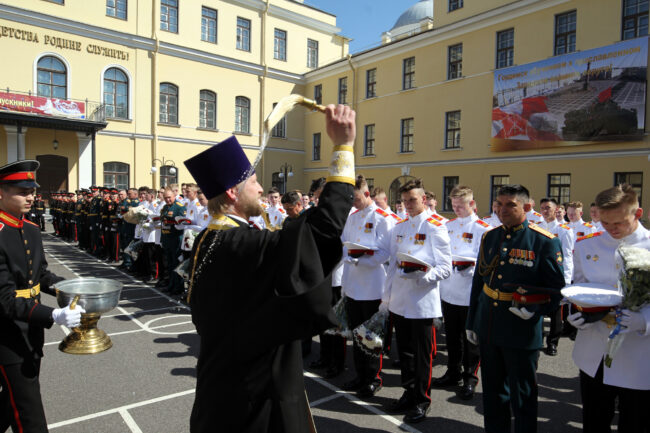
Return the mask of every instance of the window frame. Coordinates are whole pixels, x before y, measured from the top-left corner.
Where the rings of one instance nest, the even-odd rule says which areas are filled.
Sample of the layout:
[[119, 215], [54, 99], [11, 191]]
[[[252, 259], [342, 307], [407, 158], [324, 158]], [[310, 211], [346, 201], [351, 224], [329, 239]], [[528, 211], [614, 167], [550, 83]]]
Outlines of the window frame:
[[312, 139], [312, 161], [320, 161], [321, 159], [321, 147], [322, 139], [321, 134], [319, 131], [318, 133], [314, 133]]
[[338, 83], [338, 104], [348, 105], [347, 104], [347, 89], [348, 91], [347, 82], [347, 76], [339, 78]]
[[[414, 153], [414, 117], [407, 118], [401, 119], [400, 128], [400, 153]], [[409, 129], [405, 133], [405, 128]]]
[[314, 86], [314, 101], [318, 104], [322, 104], [322, 84], [318, 84]]
[[[547, 197], [552, 198], [556, 200], [558, 204], [566, 203], [571, 201], [571, 173], [549, 173], [547, 176]], [[559, 182], [552, 182], [554, 176], [559, 178]], [[568, 183], [564, 183], [564, 177], [568, 177]]]
[[[287, 120], [287, 116], [285, 115], [273, 128], [271, 132], [271, 137], [276, 138], [286, 138], [287, 125], [286, 124]], [[277, 107], [277, 103], [273, 103], [273, 108]]]
[[415, 88], [415, 56], [411, 56], [411, 57], [403, 59], [403, 63], [402, 86], [402, 90], [407, 90]]
[[[55, 98], [67, 100], [68, 96], [69, 82], [68, 65], [62, 59], [57, 56], [51, 55], [45, 55], [37, 59], [36, 66], [36, 92], [37, 96], [41, 96], [49, 98]], [[60, 63], [63, 68], [63, 72], [53, 69], [48, 69], [39, 65], [42, 61], [49, 58], [53, 59]], [[54, 74], [62, 74], [64, 79], [64, 85], [58, 85], [54, 84]], [[39, 74], [40, 71], [48, 72], [50, 81], [48, 82], [44, 82], [40, 81]], [[42, 94], [39, 90], [39, 85], [45, 85], [50, 88], [49, 95]], [[62, 97], [54, 95], [53, 88], [64, 88], [64, 96]]]
[[[490, 175], [490, 194], [489, 213], [492, 214], [492, 203], [497, 197], [497, 193], [500, 187], [510, 184], [510, 175]], [[495, 183], [496, 178], [497, 179], [506, 180], [502, 183]]]
[[[377, 68], [373, 68], [366, 70], [366, 98], [368, 99], [377, 97], [376, 87], [377, 85], [377, 81], [376, 76]], [[372, 73], [372, 82], [370, 76]]]
[[[647, 8], [645, 12], [638, 12], [638, 10], [640, 5], [637, 1], [637, 9], [636, 13], [630, 15], [626, 15], [626, 4], [628, 0], [622, 0], [621, 25], [621, 40], [627, 40], [649, 35], [648, 34], [648, 27], [649, 13]], [[634, 35], [626, 38], [626, 21], [629, 21], [630, 19], [634, 19], [634, 26], [632, 27]], [[639, 34], [639, 30], [642, 26], [639, 26], [639, 19], [645, 17], [646, 19], [646, 26], [645, 24], [646, 32], [643, 34]]]
[[[514, 65], [514, 28], [511, 28], [496, 32], [496, 51], [495, 68], [498, 69], [509, 67]], [[500, 38], [503, 34], [504, 35], [508, 33], [512, 34], [508, 41], [511, 41], [511, 44], [504, 47], [500, 47], [501, 43]], [[505, 52], [505, 63], [501, 63], [500, 54]]]
[[307, 38], [307, 67], [313, 69], [318, 68], [319, 58], [319, 41], [313, 39]]
[[[114, 18], [123, 20], [128, 21], [128, 0], [112, 0], [114, 4], [114, 7], [109, 7], [108, 2], [111, 0], [106, 0], [106, 15]], [[118, 16], [119, 8], [119, 3], [123, 3], [124, 17]], [[113, 14], [109, 14], [109, 10], [113, 10], [114, 12]]]
[[[280, 61], [287, 62], [287, 52], [288, 36], [287, 31], [278, 28], [274, 28], [274, 59]], [[278, 32], [283, 33], [284, 37], [278, 37]]]
[[456, 10], [460, 9], [464, 7], [463, 0], [448, 0], [448, 12], [452, 12]]
[[[633, 172], [614, 172], [614, 187], [620, 184], [625, 183], [631, 186], [637, 193], [640, 207], [642, 202], [643, 184], [643, 171], [637, 171]], [[628, 178], [633, 175], [641, 175], [641, 183], [631, 183]], [[623, 175], [626, 178], [624, 182], [620, 182], [620, 179]]]
[[[572, 10], [555, 15], [554, 24], [554, 33], [553, 56], [562, 55], [572, 53], [576, 51], [577, 29], [577, 10]], [[572, 14], [574, 27], [573, 31], [569, 30], [559, 34], [559, 28], [561, 25], [559, 22], [561, 18], [566, 17], [567, 19], [567, 30], [569, 27], [570, 23], [569, 19]], [[558, 41], [559, 37], [564, 37], [563, 52], [559, 52], [558, 48], [559, 46]], [[569, 51], [571, 45], [569, 42], [569, 36], [573, 35], [573, 49]]]
[[[160, 30], [178, 34], [179, 32], [179, 0], [160, 0], [160, 4], [161, 8], [160, 13]], [[171, 29], [172, 25], [170, 23], [170, 17], [175, 17], [176, 22], [175, 29]], [[167, 8], [167, 12], [163, 14], [163, 8]], [[162, 27], [166, 22], [167, 28]], [[167, 17], [165, 21], [163, 18], [164, 16]]]
[[[165, 187], [171, 184], [178, 184], [179, 172], [178, 167], [170, 165], [165, 165], [160, 167], [159, 174], [159, 183], [161, 188]], [[168, 173], [172, 166], [175, 170], [175, 174], [170, 174]]]
[[450, 194], [454, 187], [460, 184], [459, 180], [459, 176], [443, 176], [443, 201], [442, 210], [446, 212], [453, 212], [453, 208], [451, 204]]
[[[199, 93], [199, 127], [203, 129], [216, 130], [217, 128], [217, 93], [207, 89], [201, 89]], [[213, 104], [212, 117], [213, 126], [209, 126], [208, 118], [209, 110], [208, 104]], [[208, 95], [213, 97], [213, 101], [203, 97], [204, 95]], [[204, 123], [202, 126], [202, 122]]]
[[[111, 66], [104, 71], [102, 79], [102, 102], [105, 106], [106, 118], [112, 119], [129, 120], [130, 118], [130, 77], [123, 69], [115, 66]], [[118, 91], [117, 93], [118, 84], [125, 84], [126, 92], [125, 98], [126, 102], [126, 111], [125, 116], [117, 115], [117, 103]], [[110, 104], [106, 104], [106, 81], [113, 83], [115, 92], [113, 93], [114, 111], [113, 116], [109, 116], [107, 108]], [[119, 81], [115, 79], [106, 78], [107, 73], [113, 69], [123, 74], [126, 81]]]
[[[250, 119], [251, 109], [251, 100], [244, 96], [237, 96], [235, 99], [235, 125], [234, 132], [237, 133], [250, 134], [250, 125], [251, 117]], [[241, 102], [246, 102], [246, 105], [241, 104]], [[245, 131], [243, 127], [243, 126], [246, 126]]]
[[[178, 119], [179, 111], [179, 87], [172, 83], [168, 82], [162, 82], [159, 86], [159, 123], [170, 125], [179, 125]], [[175, 104], [176, 110], [174, 114], [176, 122], [169, 121], [170, 116], [169, 107], [173, 105], [169, 103], [171, 97], [175, 97]], [[163, 95], [167, 95], [165, 103], [167, 110], [165, 110], [165, 113], [167, 120], [162, 119], [163, 114], [163, 110], [160, 109], [161, 101]], [[170, 87], [176, 90], [175, 95], [172, 93], [163, 92], [162, 85], [172, 86]]]
[[[103, 185], [120, 189], [127, 189], [130, 184], [130, 164], [119, 161], [109, 161], [103, 163], [103, 175], [104, 181]], [[109, 170], [106, 168], [114, 168], [109, 166], [109, 164], [120, 164], [126, 168], [126, 171]], [[117, 184], [117, 176], [123, 176], [126, 175], [126, 184]], [[107, 182], [106, 176], [113, 176], [113, 182]], [[117, 168], [117, 165], [114, 167]]]
[[[236, 49], [242, 51], [251, 52], [251, 44], [252, 24], [251, 20], [243, 17], [237, 16], [236, 27]], [[247, 23], [247, 27], [241, 24]]]
[[[216, 9], [204, 6], [201, 6], [201, 40], [205, 42], [216, 44], [218, 43], [218, 10]], [[210, 40], [209, 28], [212, 21], [214, 24], [214, 40]], [[214, 13], [214, 17], [207, 15], [206, 16], [206, 12]]]
[[[461, 147], [460, 143], [461, 121], [461, 110], [456, 110], [452, 111], [445, 112], [445, 136], [444, 149], [460, 149]], [[450, 137], [450, 133], [453, 134], [457, 132], [459, 137], [452, 136], [453, 146], [449, 146]], [[450, 121], [457, 121], [459, 127], [455, 128], [450, 128]], [[456, 119], [452, 119], [451, 116], [455, 115], [457, 114], [458, 118]]]
[[[459, 43], [452, 45], [448, 46], [447, 79], [449, 80], [458, 79], [463, 77], [462, 72], [462, 59], [463, 43]], [[460, 55], [458, 60], [452, 60], [452, 51], [459, 48], [460, 50]]]
[[376, 128], [375, 124], [368, 124], [364, 126], [364, 151], [363, 156], [376, 156], [375, 151], [375, 141], [376, 143], [375, 134], [375, 128]]

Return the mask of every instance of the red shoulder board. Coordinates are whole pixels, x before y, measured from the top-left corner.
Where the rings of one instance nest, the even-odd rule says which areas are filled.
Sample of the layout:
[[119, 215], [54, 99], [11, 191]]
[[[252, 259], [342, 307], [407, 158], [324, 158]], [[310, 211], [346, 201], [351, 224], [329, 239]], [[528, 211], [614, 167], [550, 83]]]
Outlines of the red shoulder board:
[[585, 221], [584, 226], [591, 228], [595, 227], [594, 226], [588, 222], [586, 222]]
[[378, 213], [384, 217], [388, 217], [389, 215], [389, 214], [380, 208], [377, 208], [376, 211]]
[[483, 219], [488, 219], [492, 216], [490, 215], [488, 215], [482, 218]]
[[278, 208], [278, 211], [281, 213], [285, 213], [287, 212], [283, 209], [285, 208]]
[[453, 221], [457, 219], [458, 218], [452, 218], [454, 219], [450, 219], [446, 222], [448, 223]]
[[400, 217], [393, 213], [392, 213], [389, 215], [399, 222], [401, 222], [402, 221]]
[[431, 217], [432, 218], [438, 221], [442, 221], [443, 219], [443, 217], [439, 215], [435, 214], [432, 214]]
[[398, 224], [403, 223], [409, 220], [409, 218], [406, 218], [402, 220], [397, 223]]
[[438, 227], [442, 226], [442, 224], [440, 222], [433, 218], [433, 216], [429, 218], [428, 217], [427, 221], [434, 225]]
[[355, 210], [354, 213], [353, 211], [351, 215], [353, 215], [359, 212], [361, 210], [356, 209], [358, 210]]
[[491, 226], [480, 219], [477, 219], [475, 222], [480, 225], [486, 228], [488, 228]]
[[567, 230], [571, 230], [571, 229], [568, 225], [564, 224], [560, 224], [560, 228], [561, 227]]
[[535, 211], [533, 211], [533, 214], [536, 216], [540, 217], [543, 216], [539, 213]]
[[593, 233], [577, 238], [577, 242], [587, 239], [595, 237], [602, 235], [603, 232], [601, 231]]
[[24, 218], [23, 223], [28, 223], [34, 226], [39, 228], [40, 231], [40, 226], [26, 219], [25, 220]]

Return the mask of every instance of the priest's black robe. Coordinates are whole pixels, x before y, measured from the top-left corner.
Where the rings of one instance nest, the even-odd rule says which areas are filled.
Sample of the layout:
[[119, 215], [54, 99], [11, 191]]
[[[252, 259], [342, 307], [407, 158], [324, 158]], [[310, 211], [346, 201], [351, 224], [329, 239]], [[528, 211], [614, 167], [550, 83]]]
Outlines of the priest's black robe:
[[331, 309], [331, 272], [340, 260], [342, 248], [340, 237], [352, 203], [352, 185], [332, 181], [326, 185], [320, 197], [318, 206], [310, 209], [279, 231], [258, 230], [238, 221], [239, 227], [223, 231], [207, 228], [196, 238], [192, 255], [196, 265], [190, 300], [193, 321], [200, 337], [196, 395], [190, 421], [191, 432], [302, 433], [309, 431], [309, 412], [304, 390], [300, 340], [314, 335], [332, 326], [334, 318]]

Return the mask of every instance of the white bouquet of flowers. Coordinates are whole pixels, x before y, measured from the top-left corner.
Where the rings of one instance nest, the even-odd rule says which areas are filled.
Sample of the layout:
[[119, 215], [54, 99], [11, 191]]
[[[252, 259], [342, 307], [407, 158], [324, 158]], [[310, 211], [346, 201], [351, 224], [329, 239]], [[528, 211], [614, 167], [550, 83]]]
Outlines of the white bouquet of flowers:
[[604, 363], [607, 367], [611, 367], [611, 364], [616, 353], [620, 347], [625, 337], [625, 333], [620, 333], [624, 328], [620, 322], [623, 308], [636, 312], [640, 311], [644, 306], [650, 304], [650, 252], [644, 248], [622, 245], [617, 249], [616, 256], [616, 260], [617, 266], [620, 270], [619, 279], [619, 289], [623, 296], [622, 303], [617, 309], [616, 319], [617, 324], [609, 335], [608, 342], [607, 352]]
[[184, 235], [183, 233], [182, 243], [183, 247], [187, 249], [188, 250], [192, 250], [194, 242], [199, 233], [193, 230], [185, 230]]
[[383, 349], [383, 345], [386, 334], [387, 328], [386, 326], [388, 321], [389, 313], [388, 311], [379, 311], [372, 316], [372, 317], [352, 331], [355, 340], [361, 349], [369, 355], [376, 357], [381, 356]]
[[126, 222], [133, 224], [137, 224], [148, 219], [153, 213], [150, 209], [146, 208], [142, 205], [140, 205], [135, 207], [131, 207], [123, 217]]
[[141, 239], [136, 239], [132, 241], [131, 242], [124, 251], [124, 253], [130, 256], [133, 260], [133, 261], [137, 261], [138, 258], [143, 249], [144, 245], [144, 244]]
[[334, 305], [333, 310], [338, 323], [336, 327], [328, 329], [323, 333], [330, 335], [339, 335], [343, 337], [348, 339], [352, 338], [352, 333], [349, 327], [349, 324], [346, 306], [346, 297], [342, 296], [340, 300]]

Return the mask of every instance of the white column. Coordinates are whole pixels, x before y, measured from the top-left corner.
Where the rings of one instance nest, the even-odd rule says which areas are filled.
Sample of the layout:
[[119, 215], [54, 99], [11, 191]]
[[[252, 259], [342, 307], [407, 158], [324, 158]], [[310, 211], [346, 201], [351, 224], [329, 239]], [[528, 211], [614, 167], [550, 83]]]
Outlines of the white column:
[[78, 188], [87, 188], [91, 186], [92, 182], [92, 136], [88, 135], [84, 132], [77, 132], [77, 136], [79, 145], [78, 170]]
[[17, 160], [25, 160], [25, 133], [28, 128], [22, 127], [20, 134], [18, 131], [18, 127], [11, 125], [5, 125], [4, 127], [7, 134], [7, 163], [13, 162]]

